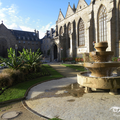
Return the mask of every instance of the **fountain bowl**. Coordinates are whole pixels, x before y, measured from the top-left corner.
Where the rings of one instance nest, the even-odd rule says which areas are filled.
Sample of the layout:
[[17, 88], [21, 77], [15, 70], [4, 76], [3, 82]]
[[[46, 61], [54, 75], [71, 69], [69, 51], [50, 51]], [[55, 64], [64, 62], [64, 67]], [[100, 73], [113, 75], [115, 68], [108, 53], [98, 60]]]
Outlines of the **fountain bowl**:
[[102, 42], [98, 43], [95, 43], [95, 47], [96, 51], [99, 51], [97, 52], [102, 51], [106, 51], [107, 47], [108, 47], [108, 43], [106, 42]]
[[100, 51], [102, 52], [92, 51], [94, 52], [90, 52], [89, 55], [92, 59], [93, 61], [98, 62], [106, 62], [111, 60], [114, 53], [115, 52], [109, 51]]
[[117, 69], [118, 66], [120, 66], [120, 62], [92, 62], [94, 63], [90, 62], [86, 62], [82, 65], [85, 65], [83, 66], [87, 68], [91, 71], [91, 75], [95, 77], [104, 77], [111, 76], [113, 71], [116, 69]]
[[92, 73], [88, 72], [79, 72], [81, 73], [77, 74], [77, 83], [81, 85], [79, 86], [84, 86], [84, 87], [92, 89], [92, 88], [95, 89], [110, 89], [111, 92], [115, 93], [117, 90], [118, 89], [120, 88], [120, 76], [106, 77], [92, 77], [88, 76]]

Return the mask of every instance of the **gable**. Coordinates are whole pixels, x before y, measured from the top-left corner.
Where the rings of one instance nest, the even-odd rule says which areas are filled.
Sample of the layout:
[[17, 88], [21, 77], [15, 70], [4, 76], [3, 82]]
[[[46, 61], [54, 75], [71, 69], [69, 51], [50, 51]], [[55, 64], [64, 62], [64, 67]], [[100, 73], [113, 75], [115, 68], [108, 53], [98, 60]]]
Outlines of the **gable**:
[[69, 4], [66, 15], [65, 19], [66, 18], [74, 14], [73, 10]]
[[58, 22], [62, 21], [63, 19], [64, 21], [64, 17], [61, 11], [62, 10], [60, 10], [58, 18]]
[[12, 33], [8, 30], [10, 29], [6, 29], [8, 28], [3, 24], [0, 24], [0, 38], [5, 38], [7, 42], [8, 43], [6, 43], [8, 48], [13, 47], [15, 45], [16, 41], [16, 39], [14, 35], [12, 35]]
[[79, 0], [76, 11], [82, 10], [83, 9], [89, 5], [84, 1], [86, 0]]

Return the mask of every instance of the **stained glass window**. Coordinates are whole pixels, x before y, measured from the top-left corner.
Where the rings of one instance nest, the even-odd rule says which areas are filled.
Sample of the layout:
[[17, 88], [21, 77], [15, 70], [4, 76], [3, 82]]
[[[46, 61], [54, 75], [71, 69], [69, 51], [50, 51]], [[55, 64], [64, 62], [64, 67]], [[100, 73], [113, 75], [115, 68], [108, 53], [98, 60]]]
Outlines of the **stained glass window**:
[[68, 43], [68, 48], [70, 48], [70, 40], [71, 28], [71, 23], [69, 23], [68, 26], [68, 36], [69, 34]]
[[78, 43], [79, 41], [79, 46], [84, 46], [85, 44], [85, 38], [84, 27], [84, 23], [82, 19], [80, 19], [79, 26], [79, 38], [78, 36], [79, 40]]
[[107, 14], [106, 9], [103, 5], [100, 9], [98, 18], [99, 32], [99, 42], [102, 42], [107, 41]]

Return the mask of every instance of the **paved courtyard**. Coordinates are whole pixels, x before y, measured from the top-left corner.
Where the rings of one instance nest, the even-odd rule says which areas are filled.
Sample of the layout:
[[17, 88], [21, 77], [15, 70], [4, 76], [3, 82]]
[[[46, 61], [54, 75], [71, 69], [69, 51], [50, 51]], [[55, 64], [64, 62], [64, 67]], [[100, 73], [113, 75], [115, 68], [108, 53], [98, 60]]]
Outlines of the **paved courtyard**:
[[[11, 104], [2, 108], [3, 111], [0, 114], [0, 115], [6, 112], [11, 111], [17, 110], [22, 112], [22, 114], [12, 120], [46, 120], [49, 118], [58, 117], [65, 120], [119, 120], [120, 118], [120, 95], [117, 95], [113, 96], [108, 94], [108, 91], [95, 91], [91, 93], [86, 93], [88, 94], [83, 93], [82, 90], [76, 94], [77, 93], [72, 92], [68, 95], [68, 90], [66, 90], [66, 86], [70, 85], [69, 87], [74, 91], [74, 85], [77, 81], [77, 76], [78, 71], [75, 71], [72, 69], [56, 63], [57, 64], [52, 64], [50, 65], [66, 77], [64, 78], [50, 81], [39, 84], [36, 86], [30, 89], [25, 101], [23, 101], [23, 102], [25, 106], [23, 107], [21, 102]], [[75, 90], [79, 90], [77, 89], [75, 89]]]

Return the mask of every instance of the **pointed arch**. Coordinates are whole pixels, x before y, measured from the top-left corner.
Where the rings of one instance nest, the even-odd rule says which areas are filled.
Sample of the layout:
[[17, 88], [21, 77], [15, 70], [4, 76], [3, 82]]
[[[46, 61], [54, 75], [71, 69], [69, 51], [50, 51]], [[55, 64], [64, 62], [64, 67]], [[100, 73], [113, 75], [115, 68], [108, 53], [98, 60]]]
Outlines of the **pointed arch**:
[[59, 35], [62, 36], [63, 34], [63, 29], [61, 25], [59, 32]]
[[100, 9], [99, 7], [98, 18], [98, 42], [107, 42], [107, 14], [106, 7], [103, 5], [101, 5]]
[[[119, 7], [118, 11], [119, 10], [118, 14], [119, 18], [118, 17], [119, 25], [120, 26], [120, 0], [119, 2], [118, 9]], [[120, 27], [119, 28], [119, 40], [120, 38]]]
[[68, 35], [72, 34], [71, 33], [71, 23], [69, 21], [68, 26]]
[[81, 17], [78, 23], [78, 46], [84, 46], [85, 44], [85, 29], [84, 22]]
[[69, 22], [67, 27], [68, 39], [68, 48], [70, 48], [70, 40], [71, 28], [71, 23]]

